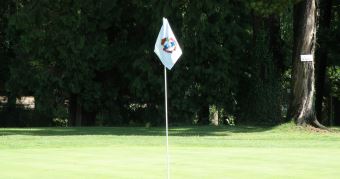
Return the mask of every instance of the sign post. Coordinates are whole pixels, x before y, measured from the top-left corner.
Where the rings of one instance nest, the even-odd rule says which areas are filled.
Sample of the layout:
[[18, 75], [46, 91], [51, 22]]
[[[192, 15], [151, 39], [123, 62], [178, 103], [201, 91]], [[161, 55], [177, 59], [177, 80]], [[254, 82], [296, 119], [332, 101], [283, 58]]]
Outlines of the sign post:
[[304, 62], [312, 62], [313, 60], [313, 55], [309, 54], [305, 54], [307, 55], [300, 55], [301, 61]]

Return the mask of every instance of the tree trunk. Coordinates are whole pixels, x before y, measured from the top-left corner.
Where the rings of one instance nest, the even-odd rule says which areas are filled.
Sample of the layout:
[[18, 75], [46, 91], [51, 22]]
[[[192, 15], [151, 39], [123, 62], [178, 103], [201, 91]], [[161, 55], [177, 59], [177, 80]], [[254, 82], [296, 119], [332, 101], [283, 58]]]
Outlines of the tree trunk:
[[76, 116], [76, 96], [75, 94], [71, 94], [69, 100], [68, 108], [69, 120], [69, 125], [71, 126], [75, 126]]
[[219, 124], [218, 110], [214, 110], [216, 111], [213, 111], [212, 115], [211, 124], [215, 126], [218, 126]]
[[320, 60], [316, 61], [316, 77], [317, 75], [316, 82], [316, 115], [318, 119], [321, 119], [322, 115], [322, 106], [324, 94], [325, 81], [326, 75], [327, 60], [328, 52], [327, 42], [326, 40], [329, 33], [331, 18], [332, 0], [325, 0], [321, 2], [320, 6], [321, 14], [319, 31], [320, 35], [322, 32], [323, 36], [323, 37], [318, 44], [320, 45], [319, 52], [320, 50]]
[[71, 94], [70, 98], [69, 109], [69, 113], [70, 125], [73, 126], [81, 126], [82, 116], [82, 109], [79, 97], [79, 95], [75, 94]]
[[84, 109], [82, 109], [82, 121], [81, 119], [82, 126], [95, 126], [97, 111], [96, 113], [95, 111], [89, 112]]
[[198, 123], [202, 125], [208, 125], [209, 123], [209, 104], [208, 106], [206, 102], [205, 104], [202, 105], [199, 111], [198, 117], [199, 119]]
[[332, 116], [334, 123], [335, 126], [340, 126], [340, 100], [334, 97], [330, 97], [332, 98], [332, 103], [331, 108], [332, 108], [331, 112], [332, 112], [331, 116]]
[[263, 18], [255, 13], [256, 12], [252, 11], [252, 27], [253, 33], [252, 46], [255, 47], [257, 43], [258, 37], [258, 35], [261, 29], [261, 25], [263, 22]]
[[9, 113], [10, 111], [10, 113], [14, 111], [15, 111], [16, 107], [17, 109], [16, 102], [16, 96], [12, 93], [8, 93], [7, 96], [7, 109]]
[[282, 43], [281, 34], [280, 23], [280, 19], [279, 15], [275, 14], [271, 14], [268, 18], [267, 21], [269, 28], [269, 43], [271, 51], [273, 55], [273, 59], [276, 69], [277, 75], [280, 76], [284, 73], [285, 68], [283, 55], [282, 50]]
[[77, 95], [76, 102], [77, 102], [76, 109], [76, 118], [75, 125], [79, 127], [80, 126], [82, 125], [82, 106], [80, 100], [79, 95]]
[[315, 76], [314, 61], [310, 62], [301, 62], [300, 55], [305, 54], [310, 54], [314, 56], [315, 49], [316, 35], [316, 29], [317, 25], [316, 23], [317, 13], [316, 0], [304, 0], [294, 5], [294, 39], [293, 60], [292, 83], [292, 99], [290, 109], [290, 116], [295, 120], [296, 124], [304, 126], [308, 125], [312, 125], [316, 127], [325, 128], [318, 121], [315, 114]]

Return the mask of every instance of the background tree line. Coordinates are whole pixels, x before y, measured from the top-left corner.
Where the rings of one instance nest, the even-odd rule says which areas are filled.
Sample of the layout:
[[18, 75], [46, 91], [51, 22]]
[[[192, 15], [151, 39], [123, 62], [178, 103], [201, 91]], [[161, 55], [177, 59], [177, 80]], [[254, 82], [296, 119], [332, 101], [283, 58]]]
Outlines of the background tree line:
[[[290, 120], [292, 116], [287, 115], [292, 92], [291, 79], [293, 65], [294, 23], [297, 19], [296, 10], [303, 1], [293, 0], [281, 2], [258, 0], [247, 1], [227, 0], [203, 0], [199, 1], [185, 0], [162, 1], [158, 0], [141, 1], [101, 0], [3, 0], [0, 9], [0, 95], [8, 97], [8, 102], [1, 107], [0, 126], [42, 126], [65, 125], [65, 119], [68, 119], [67, 125], [73, 126], [114, 125], [159, 125], [163, 123], [163, 67], [153, 52], [154, 43], [159, 30], [163, 16], [168, 18], [184, 52], [176, 67], [169, 74], [169, 99], [170, 121], [172, 125], [189, 124], [208, 124], [213, 120], [223, 123], [240, 123], [277, 124]], [[340, 81], [339, 52], [340, 28], [340, 5], [338, 1], [330, 0], [320, 0], [317, 7], [318, 13], [316, 56], [316, 115], [323, 124], [330, 124], [332, 116], [339, 115]], [[18, 109], [15, 99], [21, 96], [35, 96], [35, 106], [34, 111]]]

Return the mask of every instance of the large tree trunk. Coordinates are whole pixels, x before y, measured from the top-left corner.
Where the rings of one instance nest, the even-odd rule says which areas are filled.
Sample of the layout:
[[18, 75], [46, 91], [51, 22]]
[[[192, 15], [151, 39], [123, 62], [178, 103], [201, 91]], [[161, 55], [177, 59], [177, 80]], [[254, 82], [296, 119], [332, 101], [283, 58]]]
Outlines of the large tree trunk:
[[325, 128], [318, 121], [315, 114], [315, 75], [314, 62], [301, 62], [300, 55], [305, 54], [311, 54], [314, 56], [315, 49], [316, 35], [317, 21], [316, 23], [317, 13], [316, 0], [304, 0], [294, 5], [294, 38], [293, 61], [292, 84], [292, 99], [290, 109], [290, 115], [295, 121], [297, 125], [303, 125], [301, 126], [312, 125], [318, 127]]
[[71, 94], [70, 97], [69, 109], [69, 113], [70, 125], [73, 126], [81, 126], [82, 118], [82, 109], [79, 97], [79, 95], [75, 94]]

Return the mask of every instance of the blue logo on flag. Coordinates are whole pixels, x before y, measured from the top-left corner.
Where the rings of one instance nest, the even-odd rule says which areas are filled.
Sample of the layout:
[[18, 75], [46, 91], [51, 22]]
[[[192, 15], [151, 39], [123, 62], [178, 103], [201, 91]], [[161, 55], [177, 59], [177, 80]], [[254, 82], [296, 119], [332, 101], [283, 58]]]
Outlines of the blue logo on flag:
[[163, 51], [168, 52], [166, 53], [171, 53], [176, 50], [176, 45], [177, 47], [176, 40], [175, 42], [174, 38], [164, 38], [161, 40], [161, 44], [163, 47]]

